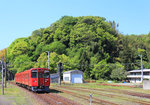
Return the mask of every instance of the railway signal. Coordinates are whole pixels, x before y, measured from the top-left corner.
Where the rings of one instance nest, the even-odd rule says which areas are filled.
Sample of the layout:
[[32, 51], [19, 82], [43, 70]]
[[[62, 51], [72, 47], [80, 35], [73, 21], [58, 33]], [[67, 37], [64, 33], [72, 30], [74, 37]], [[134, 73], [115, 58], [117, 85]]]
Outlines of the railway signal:
[[59, 76], [58, 81], [59, 85], [61, 85], [61, 73], [63, 70], [63, 64], [61, 62], [57, 64], [57, 72]]

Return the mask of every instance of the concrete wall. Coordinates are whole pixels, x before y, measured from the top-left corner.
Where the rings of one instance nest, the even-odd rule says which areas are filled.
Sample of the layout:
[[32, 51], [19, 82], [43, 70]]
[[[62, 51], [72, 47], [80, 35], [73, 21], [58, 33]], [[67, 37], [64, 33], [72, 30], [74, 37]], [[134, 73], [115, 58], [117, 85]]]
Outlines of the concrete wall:
[[[70, 84], [71, 78], [70, 74], [63, 74], [63, 81], [65, 82], [69, 82]], [[68, 80], [65, 80], [65, 79], [67, 76]]]
[[58, 83], [58, 81], [59, 75], [57, 74], [50, 74], [51, 83]]
[[150, 89], [150, 80], [143, 80], [143, 89]]
[[142, 83], [142, 81], [130, 80], [129, 79], [130, 83]]

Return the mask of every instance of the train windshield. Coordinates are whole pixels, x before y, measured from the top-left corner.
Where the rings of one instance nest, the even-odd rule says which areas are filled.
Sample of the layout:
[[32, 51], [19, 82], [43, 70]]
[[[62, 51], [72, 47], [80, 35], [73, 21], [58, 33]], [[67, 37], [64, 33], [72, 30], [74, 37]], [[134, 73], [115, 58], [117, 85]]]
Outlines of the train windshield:
[[32, 70], [31, 73], [31, 78], [37, 78], [37, 70]]
[[49, 77], [49, 72], [50, 71], [46, 70], [44, 72], [44, 78], [49, 78], [50, 76]]
[[39, 71], [38, 78], [43, 78], [43, 74], [44, 73], [40, 72]]

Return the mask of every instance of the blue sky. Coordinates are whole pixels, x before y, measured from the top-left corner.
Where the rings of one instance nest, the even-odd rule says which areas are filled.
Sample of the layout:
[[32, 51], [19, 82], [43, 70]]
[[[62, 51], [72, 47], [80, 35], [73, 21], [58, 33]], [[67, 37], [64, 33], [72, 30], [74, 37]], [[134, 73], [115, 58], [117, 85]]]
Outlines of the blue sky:
[[119, 32], [126, 35], [127, 34], [146, 34], [150, 32], [150, 0], [0, 0], [0, 50], [4, 48], [7, 48], [15, 39], [23, 37], [27, 37], [31, 35], [32, 31], [36, 30], [36, 29], [48, 27], [49, 25], [58, 20], [64, 15], [77, 17], [75, 16], [97, 16], [104, 17], [109, 21], [113, 21], [113, 20], [117, 23], [119, 23]]

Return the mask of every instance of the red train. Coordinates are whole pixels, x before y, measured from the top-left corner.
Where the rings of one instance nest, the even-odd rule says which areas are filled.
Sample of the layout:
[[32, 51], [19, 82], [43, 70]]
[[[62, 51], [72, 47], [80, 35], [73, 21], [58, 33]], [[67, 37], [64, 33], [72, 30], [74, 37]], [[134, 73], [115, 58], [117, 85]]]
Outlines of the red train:
[[42, 91], [49, 92], [50, 80], [50, 76], [49, 69], [45, 68], [33, 68], [28, 70], [27, 70], [23, 72], [17, 73], [15, 75], [15, 80], [16, 84], [17, 84], [24, 87], [28, 88], [28, 89], [33, 91], [35, 92]]

